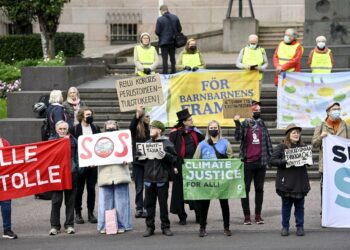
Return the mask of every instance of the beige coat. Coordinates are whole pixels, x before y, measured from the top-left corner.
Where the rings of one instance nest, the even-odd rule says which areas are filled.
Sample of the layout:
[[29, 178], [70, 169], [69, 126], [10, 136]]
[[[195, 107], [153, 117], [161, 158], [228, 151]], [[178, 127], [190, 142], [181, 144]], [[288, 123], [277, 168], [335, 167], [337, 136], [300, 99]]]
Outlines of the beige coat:
[[131, 182], [131, 178], [129, 169], [129, 165], [124, 165], [120, 164], [122, 165], [113, 165], [99, 166], [98, 169], [98, 186], [104, 186], [108, 185], [125, 183], [129, 183]]
[[332, 135], [340, 136], [341, 137], [346, 138], [350, 138], [350, 127], [343, 121], [342, 121], [339, 126], [337, 133], [335, 135], [333, 128], [329, 126], [326, 122], [322, 122], [322, 124], [316, 127], [314, 133], [312, 140], [312, 145], [315, 149], [319, 149], [319, 172], [323, 174], [323, 155], [322, 142], [321, 133], [325, 131]]

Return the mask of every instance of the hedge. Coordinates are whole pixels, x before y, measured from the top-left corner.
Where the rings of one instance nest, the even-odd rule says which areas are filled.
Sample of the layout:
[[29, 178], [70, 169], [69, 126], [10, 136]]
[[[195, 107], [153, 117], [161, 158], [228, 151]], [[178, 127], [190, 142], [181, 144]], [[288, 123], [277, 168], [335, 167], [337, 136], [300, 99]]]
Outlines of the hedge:
[[[0, 61], [7, 63], [13, 63], [14, 61], [18, 61], [28, 59], [38, 59], [43, 57], [42, 51], [41, 40], [40, 34], [34, 34], [30, 35], [16, 35], [0, 36]], [[81, 56], [84, 49], [84, 33], [79, 33], [64, 32], [60, 33], [57, 33], [55, 37], [55, 50], [57, 54], [61, 49], [66, 57], [72, 57]]]

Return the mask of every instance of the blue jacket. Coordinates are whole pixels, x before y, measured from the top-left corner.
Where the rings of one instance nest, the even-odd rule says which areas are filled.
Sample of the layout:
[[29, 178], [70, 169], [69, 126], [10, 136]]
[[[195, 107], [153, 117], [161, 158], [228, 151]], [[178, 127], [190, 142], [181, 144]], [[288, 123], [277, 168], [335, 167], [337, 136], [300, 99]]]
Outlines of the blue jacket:
[[[208, 143], [207, 140], [203, 140], [203, 141], [199, 143], [198, 147], [200, 151], [200, 158], [203, 159], [217, 159], [217, 157], [214, 149], [213, 146]], [[230, 147], [230, 144], [228, 140], [224, 138], [220, 138], [216, 144], [215, 145], [216, 150], [221, 154], [229, 157], [227, 154], [228, 147]]]
[[[174, 45], [174, 38], [175, 34], [173, 28], [179, 32], [183, 31], [182, 30], [182, 29], [179, 18], [175, 15], [168, 12], [167, 12], [162, 16], [160, 16], [157, 20], [155, 34], [159, 37], [159, 41], [158, 46], [170, 45]], [[167, 18], [169, 16], [170, 20]]]
[[57, 103], [52, 103], [54, 104], [50, 104], [47, 110], [47, 113], [46, 118], [48, 121], [49, 125], [50, 137], [56, 135], [55, 126], [55, 125], [58, 121], [62, 120], [67, 122], [68, 120], [68, 116], [64, 109], [64, 108], [62, 105]]

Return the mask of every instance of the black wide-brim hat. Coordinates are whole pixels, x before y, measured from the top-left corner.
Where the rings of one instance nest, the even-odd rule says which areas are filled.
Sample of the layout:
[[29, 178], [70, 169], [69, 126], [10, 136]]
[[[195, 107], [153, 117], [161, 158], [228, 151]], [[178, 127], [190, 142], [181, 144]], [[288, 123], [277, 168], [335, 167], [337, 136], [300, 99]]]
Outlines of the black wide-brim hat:
[[183, 109], [185, 110], [182, 110], [176, 113], [177, 117], [178, 117], [178, 121], [183, 121], [192, 116], [189, 112], [189, 110], [187, 109]]

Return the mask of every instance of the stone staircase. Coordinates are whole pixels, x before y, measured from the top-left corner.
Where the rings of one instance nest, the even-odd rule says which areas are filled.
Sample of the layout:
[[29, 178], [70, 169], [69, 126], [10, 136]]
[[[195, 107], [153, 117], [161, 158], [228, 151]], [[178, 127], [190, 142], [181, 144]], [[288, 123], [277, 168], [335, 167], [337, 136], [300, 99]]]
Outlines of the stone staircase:
[[290, 24], [286, 23], [283, 23], [279, 24], [262, 24], [259, 28], [259, 45], [265, 48], [276, 48], [276, 47], [283, 38], [286, 29], [291, 28], [293, 28], [297, 30], [299, 36], [298, 38], [301, 43], [302, 43], [304, 30], [304, 24], [302, 23], [292, 23]]
[[[102, 127], [104, 122], [109, 119], [114, 119], [118, 121], [121, 128], [128, 128], [130, 121], [134, 114], [134, 112], [130, 112], [120, 113], [119, 105], [117, 99], [117, 94], [115, 88], [79, 88], [81, 99], [85, 101], [88, 106], [92, 107], [95, 112], [95, 120], [98, 125]], [[274, 72], [273, 70], [269, 70], [264, 74], [269, 83], [264, 82], [262, 86], [261, 99], [263, 105], [262, 108], [262, 117], [269, 129], [273, 145], [274, 147], [281, 142], [284, 137], [284, 130], [276, 129], [277, 109], [277, 94], [275, 86], [271, 82]], [[233, 145], [235, 156], [238, 156], [239, 144], [234, 141], [234, 127], [229, 127], [227, 128], [223, 128], [223, 135], [228, 138]], [[121, 76], [126, 77], [128, 73], [133, 72], [133, 65], [122, 65], [122, 67], [115, 66], [115, 71], [119, 76], [114, 76], [115, 80]], [[309, 169], [310, 178], [318, 178], [318, 170], [317, 172], [318, 164], [318, 152], [314, 151], [314, 159], [315, 165]], [[303, 129], [303, 140], [308, 144], [310, 144], [313, 133], [313, 129]], [[232, 65], [216, 65], [212, 67], [208, 65], [208, 69], [228, 69], [232, 70]], [[272, 168], [267, 170], [267, 178], [274, 178], [276, 173], [276, 168]], [[200, 129], [205, 132], [205, 128], [201, 127]], [[166, 136], [169, 132], [169, 128], [166, 133]]]

